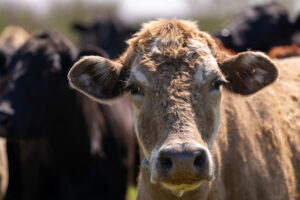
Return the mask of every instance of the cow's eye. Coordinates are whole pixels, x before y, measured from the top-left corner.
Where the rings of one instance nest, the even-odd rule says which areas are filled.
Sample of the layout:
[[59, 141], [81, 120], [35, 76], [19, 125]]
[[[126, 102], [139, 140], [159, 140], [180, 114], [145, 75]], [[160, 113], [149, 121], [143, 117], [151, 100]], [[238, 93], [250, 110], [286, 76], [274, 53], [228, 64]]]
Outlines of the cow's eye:
[[143, 95], [143, 93], [141, 87], [138, 86], [134, 84], [130, 84], [132, 85], [127, 86], [128, 90], [130, 90], [131, 95]]
[[212, 82], [212, 90], [219, 90], [221, 85], [225, 83], [223, 80], [219, 79], [215, 80]]

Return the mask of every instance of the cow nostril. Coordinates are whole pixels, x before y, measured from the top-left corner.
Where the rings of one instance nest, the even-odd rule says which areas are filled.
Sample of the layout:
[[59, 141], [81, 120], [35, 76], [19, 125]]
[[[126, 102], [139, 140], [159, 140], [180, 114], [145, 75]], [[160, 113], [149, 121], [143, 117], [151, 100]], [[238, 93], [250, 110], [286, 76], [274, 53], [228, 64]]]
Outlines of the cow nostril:
[[172, 167], [172, 162], [170, 158], [166, 157], [160, 157], [159, 159], [159, 163], [161, 167], [165, 168], [166, 170], [170, 170]]
[[195, 158], [194, 162], [194, 166], [196, 169], [200, 169], [203, 168], [206, 162], [207, 158], [206, 152], [205, 151], [201, 151], [201, 153]]

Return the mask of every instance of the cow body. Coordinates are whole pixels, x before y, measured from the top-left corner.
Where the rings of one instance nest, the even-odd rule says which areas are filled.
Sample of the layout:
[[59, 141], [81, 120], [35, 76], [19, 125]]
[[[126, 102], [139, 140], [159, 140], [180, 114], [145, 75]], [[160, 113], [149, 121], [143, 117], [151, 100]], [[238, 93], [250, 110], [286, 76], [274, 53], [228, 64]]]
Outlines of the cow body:
[[276, 58], [280, 59], [289, 57], [293, 57], [300, 56], [300, 47], [298, 45], [294, 44], [287, 46], [278, 46], [272, 47], [268, 53], [268, 56], [271, 58]]
[[254, 6], [244, 10], [240, 13], [225, 27], [214, 35], [221, 40], [225, 47], [233, 50], [237, 52], [245, 51], [249, 49], [253, 50], [257, 50], [266, 52], [274, 46], [290, 45], [292, 42], [292, 37], [295, 32], [299, 29], [299, 21], [295, 21], [295, 22], [291, 20], [287, 9], [282, 5], [276, 2], [271, 2], [260, 5]]
[[[159, 20], [144, 24], [142, 29], [128, 42], [129, 46], [126, 52], [118, 59], [114, 61], [94, 56], [83, 58], [74, 65], [68, 74], [71, 85], [76, 89], [100, 102], [108, 102], [128, 91], [130, 92], [134, 114], [136, 132], [140, 149], [141, 167], [138, 189], [138, 199], [148, 200], [161, 199], [182, 199], [186, 200], [215, 199], [299, 199], [299, 174], [297, 170], [300, 156], [299, 119], [299, 78], [300, 68], [299, 59], [284, 60], [276, 62], [269, 59], [265, 54], [258, 52], [244, 52], [233, 56], [221, 51], [209, 35], [198, 30], [196, 24], [182, 20]], [[250, 98], [244, 96], [253, 94]], [[279, 73], [279, 80], [275, 81]], [[297, 66], [292, 68], [288, 65]]]
[[[20, 27], [16, 26], [7, 26], [3, 31], [0, 36], [0, 97], [2, 97], [5, 88], [6, 88], [8, 80], [7, 71], [7, 64], [15, 51], [29, 38], [29, 34], [25, 30]], [[0, 200], [2, 200], [7, 189], [9, 176], [8, 167], [7, 155], [6, 144], [6, 139], [0, 137]]]
[[70, 41], [53, 31], [44, 31], [29, 39], [14, 55], [9, 66], [11, 77], [8, 87], [5, 91], [1, 104], [1, 136], [9, 139], [8, 150], [13, 153], [14, 158], [10, 159], [11, 176], [6, 200], [15, 199], [33, 200], [48, 199], [103, 199], [116, 200], [125, 198], [128, 179], [128, 170], [132, 162], [131, 151], [134, 147], [130, 142], [135, 140], [130, 109], [127, 98], [116, 102], [115, 106], [102, 106], [79, 94], [69, 88], [66, 73], [77, 56], [77, 50]]
[[126, 43], [124, 41], [128, 39], [136, 30], [135, 30], [124, 25], [121, 21], [116, 18], [101, 20], [97, 20], [90, 25], [88, 25], [77, 23], [74, 24], [74, 29], [80, 33], [81, 41], [81, 47], [90, 46], [96, 46], [101, 48], [105, 50], [109, 55], [109, 56], [113, 58], [119, 56], [123, 52], [126, 47]]

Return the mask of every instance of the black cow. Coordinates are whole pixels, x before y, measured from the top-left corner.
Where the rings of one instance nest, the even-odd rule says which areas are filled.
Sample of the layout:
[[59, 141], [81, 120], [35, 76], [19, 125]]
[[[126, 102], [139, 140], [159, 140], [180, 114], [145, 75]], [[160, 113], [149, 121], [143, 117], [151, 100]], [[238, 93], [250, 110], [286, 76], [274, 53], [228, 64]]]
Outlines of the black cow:
[[295, 23], [291, 20], [286, 8], [280, 4], [276, 2], [272, 2], [264, 4], [255, 6], [247, 9], [238, 14], [231, 22], [227, 27], [223, 28], [214, 35], [221, 40], [225, 47], [233, 50], [237, 52], [245, 51], [249, 49], [262, 51], [267, 52], [272, 46], [289, 45], [292, 43], [292, 36], [299, 27], [300, 23], [296, 21]]
[[126, 46], [125, 40], [129, 39], [132, 34], [136, 32], [136, 29], [131, 28], [126, 26], [117, 19], [115, 18], [111, 18], [106, 20], [97, 20], [90, 25], [86, 25], [79, 23], [74, 23], [73, 28], [81, 34], [81, 46], [85, 47], [87, 45], [94, 45], [103, 49], [113, 58], [119, 56], [124, 50]]
[[10, 180], [6, 200], [16, 199], [29, 200], [68, 200], [85, 199], [90, 200], [99, 199], [110, 200], [125, 199], [128, 177], [128, 170], [132, 164], [135, 150], [135, 137], [132, 125], [131, 110], [127, 99], [117, 102], [113, 105], [100, 105], [77, 93], [68, 86], [67, 73], [78, 55], [77, 50], [72, 43], [54, 31], [46, 31], [32, 37], [15, 53], [9, 65], [11, 79], [0, 104], [0, 135], [8, 139], [12, 145], [8, 146], [8, 150], [13, 151], [19, 158], [9, 159], [10, 165], [15, 166], [9, 174], [13, 176]]

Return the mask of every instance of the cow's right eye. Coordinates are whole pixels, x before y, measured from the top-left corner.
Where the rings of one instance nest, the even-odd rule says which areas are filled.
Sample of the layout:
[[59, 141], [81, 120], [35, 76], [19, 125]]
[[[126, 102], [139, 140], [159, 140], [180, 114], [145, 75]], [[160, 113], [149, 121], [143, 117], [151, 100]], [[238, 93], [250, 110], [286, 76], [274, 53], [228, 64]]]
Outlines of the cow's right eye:
[[133, 84], [131, 85], [130, 85], [127, 87], [130, 91], [131, 95], [143, 95], [142, 89], [138, 86], [134, 84]]

